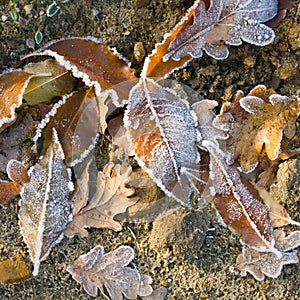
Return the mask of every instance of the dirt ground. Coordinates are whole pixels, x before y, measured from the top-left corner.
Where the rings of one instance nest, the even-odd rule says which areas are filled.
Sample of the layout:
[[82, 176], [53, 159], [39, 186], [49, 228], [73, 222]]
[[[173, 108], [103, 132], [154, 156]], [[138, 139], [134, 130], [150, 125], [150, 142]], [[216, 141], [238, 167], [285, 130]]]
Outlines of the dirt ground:
[[[0, 285], [0, 299], [44, 300], [55, 299], [92, 299], [65, 269], [79, 256], [99, 244], [104, 246], [106, 252], [113, 250], [122, 244], [131, 245], [135, 250], [134, 264], [141, 272], [152, 276], [154, 289], [162, 285], [168, 287], [168, 293], [165, 299], [249, 299], [259, 300], [270, 299], [300, 299], [300, 263], [283, 267], [283, 271], [277, 279], [267, 278], [263, 281], [257, 281], [250, 275], [243, 277], [230, 272], [229, 267], [234, 266], [237, 255], [241, 252], [241, 246], [238, 240], [233, 238], [230, 232], [219, 224], [213, 209], [209, 208], [198, 216], [204, 219], [191, 227], [209, 229], [204, 235], [198, 230], [194, 230], [198, 238], [181, 236], [164, 250], [150, 248], [149, 240], [153, 226], [152, 222], [125, 223], [121, 232], [117, 233], [110, 230], [90, 230], [90, 235], [84, 239], [75, 238], [71, 239], [65, 238], [52, 250], [48, 258], [42, 263], [39, 275], [20, 283]], [[156, 43], [162, 40], [164, 34], [170, 31], [192, 4], [193, 0], [100, 0], [56, 1], [60, 6], [59, 12], [52, 17], [44, 18], [47, 7], [53, 1], [0, 1], [0, 73], [6, 69], [22, 67], [21, 55], [43, 46], [49, 41], [72, 36], [93, 36], [102, 39], [105, 44], [116, 48], [130, 62], [138, 75], [143, 63], [133, 59], [134, 46], [135, 42], [142, 42], [147, 54], [151, 52]], [[299, 1], [295, 1], [294, 7], [288, 12], [286, 17], [275, 30], [276, 36], [275, 40], [270, 46], [258, 47], [244, 43], [238, 47], [231, 47], [228, 59], [219, 62], [205, 55], [199, 59], [193, 60], [187, 67], [174, 73], [171, 78], [188, 85], [199, 93], [199, 98], [213, 99], [220, 102], [229, 100], [239, 88], [248, 93], [256, 84], [263, 84], [283, 95], [300, 95], [299, 79], [300, 49], [299, 27], [300, 13]], [[293, 219], [300, 221], [300, 188], [299, 184], [300, 160], [296, 158], [282, 164], [277, 181], [271, 189], [277, 199], [282, 201]], [[0, 261], [21, 253], [25, 258], [31, 268], [26, 247], [19, 232], [17, 216], [17, 199], [7, 209], [1, 208]], [[43, 34], [43, 41], [37, 45], [26, 39], [33, 38], [38, 30]], [[190, 246], [184, 254], [180, 250], [180, 241], [186, 241]], [[16, 11], [19, 16], [18, 21], [13, 21], [11, 11]], [[101, 295], [96, 299], [104, 299]]]

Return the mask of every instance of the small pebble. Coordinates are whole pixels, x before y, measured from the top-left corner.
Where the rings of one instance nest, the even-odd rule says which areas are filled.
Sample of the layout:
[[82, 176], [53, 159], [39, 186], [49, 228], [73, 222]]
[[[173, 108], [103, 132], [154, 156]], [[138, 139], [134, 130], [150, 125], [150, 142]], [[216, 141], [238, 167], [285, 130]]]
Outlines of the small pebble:
[[1, 17], [1, 21], [4, 22], [9, 18], [5, 15], [2, 15]]

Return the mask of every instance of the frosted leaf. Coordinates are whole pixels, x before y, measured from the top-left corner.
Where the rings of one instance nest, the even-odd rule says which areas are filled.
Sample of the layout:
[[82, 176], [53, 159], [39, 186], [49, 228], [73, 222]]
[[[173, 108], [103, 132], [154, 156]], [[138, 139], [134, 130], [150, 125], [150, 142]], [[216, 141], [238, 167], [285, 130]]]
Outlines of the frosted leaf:
[[82, 283], [85, 290], [88, 294], [96, 298], [99, 290], [106, 299], [123, 300], [123, 295], [129, 299], [136, 299], [138, 295], [141, 296], [146, 296], [151, 294], [153, 290], [151, 286], [152, 280], [149, 276], [140, 274], [137, 269], [133, 269], [126, 266], [134, 259], [134, 250], [128, 246], [122, 246], [111, 252], [104, 254], [104, 249], [102, 246], [98, 245], [86, 254], [81, 256], [67, 268], [67, 270], [77, 282]]
[[70, 174], [64, 163], [64, 154], [55, 130], [53, 130], [53, 141], [46, 153], [34, 166], [30, 168], [28, 173], [30, 178], [29, 182], [24, 184], [21, 195], [19, 217], [19, 222], [21, 233], [28, 248], [32, 262], [34, 263], [34, 268], [33, 275], [37, 275], [39, 270], [40, 262], [48, 256], [50, 249], [62, 239], [64, 230], [66, 226], [70, 221], [71, 203], [69, 199], [71, 191]]
[[127, 108], [124, 118], [124, 125], [127, 130], [138, 163], [167, 195], [186, 205], [189, 203], [189, 196], [191, 192], [191, 185], [187, 170], [193, 168], [199, 161], [199, 155], [196, 147], [196, 143], [199, 138], [196, 128], [196, 121], [194, 116], [191, 112], [188, 103], [177, 96], [173, 90], [162, 87], [150, 79], [145, 78], [141, 78], [140, 82], [131, 90]]
[[274, 237], [276, 242], [276, 246], [281, 252], [282, 256], [280, 258], [271, 252], [261, 252], [250, 248], [246, 245], [243, 246], [242, 254], [239, 255], [237, 259], [237, 265], [235, 269], [239, 270], [242, 276], [246, 276], [247, 272], [251, 274], [258, 280], [264, 280], [265, 275], [272, 278], [277, 278], [281, 273], [282, 269], [284, 265], [289, 264], [297, 263], [299, 260], [296, 250], [292, 250], [300, 245], [300, 232], [298, 231], [292, 232], [289, 236], [285, 237], [284, 231], [278, 230], [274, 232]]
[[210, 152], [210, 183], [214, 189], [214, 203], [216, 208], [222, 219], [232, 232], [241, 235], [241, 241], [250, 247], [262, 251], [269, 251], [278, 256], [282, 255], [274, 246], [275, 242], [272, 233], [271, 223], [268, 206], [264, 204], [258, 193], [254, 188], [247, 180], [242, 178], [238, 170], [233, 166], [228, 166], [223, 153], [215, 144], [209, 141], [203, 141], [203, 146]]
[[[74, 38], [64, 39], [52, 42], [42, 49], [27, 56], [40, 55], [46, 55], [54, 58], [64, 67], [71, 72], [74, 77], [82, 79], [87, 86], [94, 86], [97, 95], [100, 95], [101, 91], [106, 90], [122, 82], [136, 79], [134, 72], [130, 69], [129, 65], [117, 51], [110, 48], [101, 43], [100, 39], [90, 38]], [[128, 84], [127, 87], [128, 88], [127, 93], [132, 86]]]
[[[76, 190], [72, 196], [72, 200], [74, 204], [72, 212], [73, 216], [73, 220], [68, 225], [65, 231], [66, 236], [73, 236], [77, 234], [81, 237], [87, 237], [88, 231], [84, 228], [109, 228], [118, 231], [122, 230], [121, 224], [113, 219], [118, 214], [125, 212], [127, 208], [135, 204], [139, 198], [135, 197], [131, 197], [134, 193], [134, 189], [126, 187], [132, 169], [129, 167], [125, 170], [121, 170], [121, 166], [110, 163], [105, 166], [102, 173], [101, 171], [97, 173], [96, 187], [92, 186], [93, 182], [90, 180], [91, 166], [91, 162], [88, 162], [87, 166], [78, 180]], [[90, 192], [95, 189], [94, 193]]]
[[237, 94], [232, 104], [224, 104], [220, 113], [212, 123], [218, 128], [228, 130], [229, 138], [226, 142], [226, 150], [229, 154], [229, 158], [227, 161], [230, 165], [236, 160], [244, 172], [250, 172], [257, 166], [259, 158], [265, 151], [269, 159], [274, 160], [278, 158], [280, 151], [283, 136], [290, 139], [295, 135], [296, 131], [295, 123], [300, 111], [300, 99], [296, 97], [290, 97], [274, 94], [269, 97], [266, 94], [266, 87], [262, 85], [257, 85], [246, 97], [240, 90]]
[[7, 127], [14, 123], [17, 118], [16, 109], [21, 106], [24, 92], [30, 80], [34, 75], [24, 71], [20, 70], [15, 70], [10, 72], [2, 74], [0, 77], [0, 133]]
[[213, 121], [216, 115], [214, 114], [213, 109], [217, 107], [218, 106], [218, 102], [213, 100], [202, 100], [192, 105], [192, 109], [196, 114], [198, 122], [198, 128], [201, 135], [201, 139], [204, 140], [208, 140], [212, 141], [217, 144], [220, 142], [217, 140], [223, 140], [227, 139], [228, 135], [223, 131], [217, 128], [213, 125]]
[[275, 35], [272, 29], [262, 23], [266, 22], [276, 16], [277, 12], [277, 1], [271, 0], [262, 1], [260, 0], [211, 0], [208, 10], [206, 10], [204, 1], [196, 1], [191, 10], [193, 13], [193, 23], [183, 27], [176, 37], [169, 45], [168, 52], [164, 57], [164, 61], [172, 59], [177, 61], [188, 54], [193, 58], [197, 58], [203, 56], [203, 50], [209, 55], [217, 59], [226, 59], [229, 53], [227, 48], [223, 43], [230, 45], [240, 45], [242, 40], [255, 45], [262, 46], [269, 44], [273, 41]]

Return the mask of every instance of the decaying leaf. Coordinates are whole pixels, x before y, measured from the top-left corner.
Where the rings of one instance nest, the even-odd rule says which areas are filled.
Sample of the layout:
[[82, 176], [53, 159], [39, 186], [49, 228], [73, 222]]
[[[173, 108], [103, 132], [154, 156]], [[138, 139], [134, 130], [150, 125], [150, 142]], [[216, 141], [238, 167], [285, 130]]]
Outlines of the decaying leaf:
[[234, 103], [230, 104], [224, 104], [219, 115], [215, 119], [213, 125], [228, 132], [230, 136], [226, 143], [226, 150], [230, 155], [227, 163], [231, 164], [236, 160], [244, 172], [251, 172], [257, 165], [260, 156], [264, 148], [269, 159], [274, 160], [277, 158], [280, 152], [280, 147], [283, 135], [290, 140], [296, 133], [295, 123], [300, 111], [300, 99], [296, 97], [290, 97], [274, 94], [269, 97], [266, 96], [266, 87], [262, 85], [257, 85], [246, 97], [240, 90], [236, 95]]
[[[136, 80], [134, 73], [130, 68], [127, 62], [118, 54], [116, 50], [112, 50], [103, 44], [98, 40], [90, 38], [71, 38], [52, 42], [44, 48], [32, 54], [33, 55], [46, 55], [54, 58], [63, 66], [72, 73], [73, 77], [81, 78], [87, 86], [95, 86], [96, 94], [99, 95], [101, 91], [109, 89], [115, 85], [128, 81]], [[127, 87], [123, 86], [124, 90], [122, 92], [123, 96], [118, 96], [127, 98], [127, 96], [132, 84], [128, 83]]]
[[280, 274], [284, 265], [289, 264], [297, 263], [299, 259], [297, 255], [297, 251], [292, 249], [297, 248], [300, 244], [300, 231], [292, 232], [289, 236], [285, 237], [285, 233], [281, 230], [277, 230], [274, 232], [274, 236], [276, 243], [276, 248], [278, 248], [282, 254], [280, 258], [271, 252], [261, 252], [251, 248], [244, 244], [242, 253], [237, 257], [237, 265], [234, 269], [239, 270], [242, 276], [246, 276], [247, 272], [251, 274], [258, 280], [263, 280], [265, 275], [273, 278], [277, 278]]
[[24, 71], [35, 75], [30, 81], [23, 96], [28, 104], [33, 105], [40, 103], [49, 103], [53, 98], [58, 96], [62, 96], [70, 92], [73, 88], [75, 83], [74, 79], [68, 71], [56, 61], [51, 59], [50, 59], [34, 64], [29, 64], [24, 67]]
[[126, 266], [134, 259], [134, 250], [128, 246], [122, 246], [111, 252], [104, 254], [104, 249], [102, 246], [98, 245], [86, 254], [81, 256], [72, 264], [68, 266], [67, 270], [77, 282], [82, 283], [85, 290], [91, 296], [96, 297], [99, 289], [100, 291], [106, 299], [121, 300], [123, 299], [123, 295], [129, 299], [136, 299], [138, 295], [141, 296], [146, 296], [151, 294], [153, 290], [151, 286], [152, 280], [149, 276], [140, 274], [137, 269], [133, 269]]
[[127, 130], [137, 160], [140, 165], [166, 194], [185, 205], [189, 204], [189, 198], [191, 191], [191, 186], [189, 173], [199, 161], [199, 155], [197, 151], [196, 144], [199, 138], [196, 128], [196, 121], [194, 115], [191, 113], [188, 102], [179, 98], [173, 90], [162, 87], [150, 79], [145, 78], [141, 78], [140, 82], [131, 90], [127, 108], [124, 118], [124, 125]]
[[64, 230], [71, 219], [71, 202], [69, 199], [73, 186], [70, 180], [70, 173], [64, 163], [64, 154], [58, 139], [57, 133], [53, 129], [53, 141], [46, 153], [39, 162], [29, 169], [28, 173], [30, 178], [29, 182], [25, 183], [22, 190], [20, 203], [19, 220], [20, 230], [25, 242], [28, 247], [31, 259], [34, 264], [33, 276], [37, 276], [39, 270], [40, 262], [48, 256], [50, 249], [62, 239]]
[[20, 162], [15, 160], [10, 160], [7, 165], [7, 172], [8, 176], [11, 181], [1, 181], [0, 179], [0, 205], [7, 205], [9, 202], [11, 200], [17, 196], [21, 193], [22, 186], [27, 182], [29, 181], [29, 179], [26, 167]]
[[17, 254], [12, 258], [0, 261], [0, 282], [3, 283], [13, 283], [25, 280], [29, 278], [30, 278], [31, 274], [25, 261], [22, 255], [21, 254]]
[[73, 236], [77, 234], [81, 237], [87, 237], [88, 231], [84, 228], [109, 228], [118, 231], [122, 230], [121, 224], [113, 219], [118, 214], [125, 212], [127, 208], [135, 204], [139, 198], [135, 197], [131, 197], [134, 193], [134, 189], [126, 187], [131, 171], [130, 167], [123, 171], [121, 170], [121, 166], [110, 163], [105, 166], [102, 171], [98, 172], [96, 182], [96, 190], [93, 194], [90, 192], [93, 188], [90, 179], [90, 174], [91, 160], [87, 165], [81, 176], [78, 180], [76, 189], [72, 197], [73, 203], [73, 210], [72, 208], [73, 220], [68, 224], [64, 233], [68, 236]]
[[20, 70], [17, 70], [2, 74], [0, 77], [0, 133], [7, 127], [14, 123], [17, 117], [15, 109], [21, 106], [24, 92], [30, 80], [34, 75], [24, 71]]
[[30, 145], [24, 146], [28, 144], [28, 140], [34, 132], [36, 123], [32, 118], [31, 114], [27, 114], [23, 117], [20, 117], [16, 122], [0, 134], [0, 171], [6, 173], [6, 167], [9, 161], [9, 160], [13, 159], [21, 161], [25, 158], [26, 154], [26, 149], [30, 149]]
[[40, 137], [43, 137], [43, 148], [46, 149], [51, 142], [53, 128], [55, 128], [57, 132], [65, 154], [65, 161], [68, 166], [73, 166], [84, 158], [94, 147], [99, 133], [107, 127], [105, 119], [107, 108], [105, 104], [105, 97], [101, 95], [97, 97], [93, 88], [88, 88], [77, 91], [63, 97], [59, 102], [55, 104], [51, 110], [41, 122], [37, 129], [34, 139], [35, 143]]
[[162, 77], [168, 74], [175, 69], [183, 66], [187, 64], [191, 58], [198, 58], [202, 56], [204, 51], [209, 55], [217, 59], [223, 59], [227, 58], [229, 51], [225, 44], [239, 46], [242, 42], [242, 40], [255, 45], [262, 46], [266, 45], [272, 42], [275, 36], [273, 30], [266, 25], [262, 24], [276, 16], [278, 11], [277, 1], [271, 0], [264, 1], [256, 0], [197, 0], [187, 13], [171, 33], [165, 35], [165, 39], [162, 43], [157, 45], [155, 51], [146, 59], [144, 69], [142, 75], [154, 77]]

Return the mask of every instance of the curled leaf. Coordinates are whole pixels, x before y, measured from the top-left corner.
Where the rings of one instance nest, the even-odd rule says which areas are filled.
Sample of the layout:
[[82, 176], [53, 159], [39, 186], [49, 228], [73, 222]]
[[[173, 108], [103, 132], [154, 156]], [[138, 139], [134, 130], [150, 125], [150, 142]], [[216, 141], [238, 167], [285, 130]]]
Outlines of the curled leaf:
[[14, 123], [17, 117], [15, 110], [21, 106], [24, 92], [30, 80], [34, 75], [24, 71], [20, 70], [16, 70], [1, 75], [0, 78], [0, 133], [7, 127]]
[[42, 103], [49, 103], [53, 98], [58, 96], [62, 96], [70, 92], [73, 88], [75, 83], [74, 79], [68, 71], [56, 61], [51, 59], [50, 59], [34, 64], [29, 64], [25, 66], [24, 71], [35, 75], [30, 81], [23, 96], [27, 103], [31, 105]]
[[[94, 86], [98, 96], [102, 90], [109, 89], [115, 85], [127, 81], [135, 80], [136, 78], [133, 72], [126, 61], [114, 50], [110, 49], [98, 40], [90, 38], [70, 38], [52, 42], [43, 49], [30, 55], [46, 55], [54, 58], [64, 67], [71, 72], [74, 77], [81, 78], [87, 86]], [[129, 83], [127, 92], [123, 91], [126, 94], [132, 86]]]
[[66, 269], [68, 270], [76, 281], [83, 284], [85, 291], [91, 296], [96, 297], [99, 289], [103, 296], [107, 299], [122, 300], [124, 296], [129, 299], [136, 299], [138, 295], [141, 296], [146, 296], [151, 294], [153, 290], [151, 286], [152, 280], [149, 276], [139, 274], [138, 270], [127, 267], [127, 265], [134, 259], [134, 250], [128, 246], [122, 246], [111, 252], [104, 254], [104, 248], [99, 245], [94, 248], [84, 255], [82, 255]]

